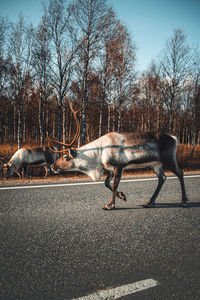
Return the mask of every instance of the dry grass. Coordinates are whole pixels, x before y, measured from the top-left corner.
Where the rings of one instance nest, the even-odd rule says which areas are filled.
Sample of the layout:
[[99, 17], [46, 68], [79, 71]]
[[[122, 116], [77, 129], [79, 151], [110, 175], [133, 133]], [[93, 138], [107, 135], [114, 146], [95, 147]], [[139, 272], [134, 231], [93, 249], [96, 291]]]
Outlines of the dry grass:
[[188, 170], [193, 170], [200, 169], [200, 146], [196, 145], [195, 144], [194, 148], [192, 152], [192, 146], [191, 146], [180, 144], [179, 146], [178, 144], [177, 156], [177, 160], [180, 167], [180, 168]]
[[[3, 157], [7, 158], [8, 160], [11, 156], [11, 146], [8, 144], [2, 144], [4, 145], [0, 145], [0, 156]], [[13, 153], [17, 151], [18, 147], [17, 149], [17, 145], [14, 145], [13, 148]]]
[[[0, 156], [3, 156], [9, 160], [11, 156], [11, 145], [7, 143], [7, 144], [0, 145]], [[15, 153], [18, 149], [18, 148], [17, 144], [13, 144], [13, 153]], [[37, 145], [31, 144], [32, 145], [28, 144], [23, 144], [22, 148], [23, 147], [30, 147], [35, 146]]]
[[[200, 146], [195, 145], [194, 148], [192, 156], [191, 157], [192, 146], [191, 146], [180, 144], [179, 146], [178, 144], [177, 156], [178, 164], [181, 169], [186, 170], [200, 170]], [[3, 163], [8, 162], [11, 156], [11, 148], [10, 144], [3, 144], [5, 145], [0, 145], [0, 168], [2, 167]], [[44, 170], [40, 168], [34, 168], [33, 171], [33, 176], [39, 177], [43, 177]], [[147, 172], [146, 170], [140, 170], [136, 169], [138, 170], [131, 170], [131, 173], [138, 174], [142, 174]], [[75, 172], [66, 174], [65, 178], [69, 176], [73, 176], [73, 174], [77, 177], [78, 172]], [[13, 145], [13, 153], [17, 151], [17, 144]], [[23, 145], [23, 147], [29, 147], [34, 145], [26, 144], [28, 145]], [[151, 170], [148, 170], [148, 174], [149, 173], [151, 173]], [[130, 171], [126, 173], [130, 173]], [[80, 173], [79, 176], [81, 176]]]

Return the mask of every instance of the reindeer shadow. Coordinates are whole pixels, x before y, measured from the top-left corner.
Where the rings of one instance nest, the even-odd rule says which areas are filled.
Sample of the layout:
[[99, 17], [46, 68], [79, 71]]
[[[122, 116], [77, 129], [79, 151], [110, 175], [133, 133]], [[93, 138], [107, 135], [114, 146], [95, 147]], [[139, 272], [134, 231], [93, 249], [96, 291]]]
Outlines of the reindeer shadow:
[[[180, 205], [180, 203], [156, 203], [155, 205], [147, 208], [144, 208], [143, 205], [139, 205], [135, 207], [117, 207], [116, 206], [115, 211], [124, 210], [129, 210], [146, 209], [150, 209], [167, 208], [179, 208], [183, 209]], [[185, 209], [192, 208], [200, 207], [200, 202], [188, 202], [187, 204], [187, 208], [186, 206]]]

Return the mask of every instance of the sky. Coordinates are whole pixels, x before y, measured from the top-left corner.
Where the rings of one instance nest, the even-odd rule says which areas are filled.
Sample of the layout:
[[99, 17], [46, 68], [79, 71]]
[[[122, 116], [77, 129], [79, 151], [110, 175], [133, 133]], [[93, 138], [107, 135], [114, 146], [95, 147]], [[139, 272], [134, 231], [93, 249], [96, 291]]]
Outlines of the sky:
[[[136, 56], [137, 56], [136, 66], [139, 71], [143, 71], [147, 69], [153, 59], [156, 59], [161, 51], [165, 46], [166, 40], [172, 37], [174, 29], [180, 28], [184, 31], [187, 37], [187, 41], [194, 46], [200, 46], [200, 0], [107, 0], [108, 4], [112, 6], [121, 23], [127, 27], [137, 48]], [[42, 15], [41, 0], [0, 0], [0, 15], [8, 17], [10, 21], [16, 22], [20, 11], [22, 12], [26, 19], [36, 25], [39, 23], [40, 17]]]

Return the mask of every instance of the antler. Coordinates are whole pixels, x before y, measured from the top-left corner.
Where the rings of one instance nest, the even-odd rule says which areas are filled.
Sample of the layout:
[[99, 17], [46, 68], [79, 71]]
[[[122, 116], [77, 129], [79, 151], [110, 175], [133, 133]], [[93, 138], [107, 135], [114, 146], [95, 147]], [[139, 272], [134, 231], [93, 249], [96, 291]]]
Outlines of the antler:
[[74, 117], [76, 125], [76, 132], [74, 137], [71, 143], [67, 144], [60, 141], [51, 136], [49, 137], [48, 135], [48, 145], [51, 150], [52, 151], [58, 153], [62, 153], [66, 151], [66, 149], [58, 150], [54, 150], [51, 145], [50, 143], [52, 142], [66, 147], [69, 148], [72, 146], [79, 137], [80, 133], [80, 126], [79, 122], [77, 118], [77, 113], [84, 109], [83, 108], [79, 109], [80, 110], [75, 111], [72, 106], [72, 104], [69, 100], [69, 105]]
[[76, 124], [76, 133], [73, 140], [72, 141], [69, 145], [66, 146], [71, 147], [74, 143], [79, 137], [80, 133], [80, 125], [76, 115], [78, 115], [76, 114], [82, 110], [84, 109], [82, 108], [78, 110], [76, 111], [75, 112], [72, 106], [72, 104], [69, 100], [69, 105], [72, 112], [73, 113]]

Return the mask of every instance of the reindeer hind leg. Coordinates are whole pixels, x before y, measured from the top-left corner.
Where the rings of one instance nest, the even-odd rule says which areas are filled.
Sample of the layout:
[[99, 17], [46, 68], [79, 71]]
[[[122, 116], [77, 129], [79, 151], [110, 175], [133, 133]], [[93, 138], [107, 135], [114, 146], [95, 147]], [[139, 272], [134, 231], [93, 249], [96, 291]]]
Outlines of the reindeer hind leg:
[[185, 207], [187, 206], [187, 203], [189, 200], [186, 194], [184, 179], [183, 172], [178, 166], [177, 160], [175, 155], [174, 156], [171, 160], [169, 166], [169, 170], [171, 171], [176, 175], [179, 180], [181, 187], [182, 196], [182, 200], [180, 206]]
[[182, 170], [177, 167], [176, 168], [171, 170], [178, 178], [181, 186], [182, 196], [182, 200], [180, 206], [183, 207], [187, 207], [187, 203], [189, 200], [186, 194], [185, 187], [184, 179]]
[[164, 183], [166, 179], [166, 176], [165, 175], [161, 164], [153, 166], [154, 171], [156, 174], [158, 178], [158, 184], [156, 189], [149, 202], [148, 200], [143, 207], [145, 208], [150, 207], [154, 205], [155, 205], [155, 201]]

